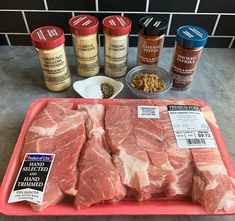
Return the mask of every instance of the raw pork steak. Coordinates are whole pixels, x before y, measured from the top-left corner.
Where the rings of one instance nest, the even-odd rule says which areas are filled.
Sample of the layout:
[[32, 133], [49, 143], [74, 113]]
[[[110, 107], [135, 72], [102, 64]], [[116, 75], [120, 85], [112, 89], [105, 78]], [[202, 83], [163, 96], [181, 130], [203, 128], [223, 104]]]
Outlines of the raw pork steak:
[[77, 187], [78, 191], [75, 200], [75, 207], [78, 209], [84, 208], [100, 202], [106, 201], [117, 202], [121, 200], [125, 195], [125, 189], [121, 182], [118, 174], [116, 169], [112, 163], [111, 157], [105, 149], [104, 146], [102, 137], [97, 135], [90, 138], [86, 143], [80, 160], [78, 166], [79, 178]]
[[117, 167], [123, 183], [128, 187], [136, 191], [136, 198], [140, 201], [151, 197], [151, 193], [149, 191], [150, 186], [150, 182], [148, 174], [149, 162], [148, 156], [145, 150], [141, 148], [137, 145], [132, 122], [131, 108], [129, 106], [125, 106], [107, 105], [106, 108], [105, 127], [107, 140], [109, 145], [113, 152], [113, 156], [116, 167]]
[[78, 182], [77, 187], [78, 191], [75, 200], [75, 208], [80, 209], [104, 201], [117, 202], [124, 198], [126, 192], [125, 188], [121, 182], [119, 175], [117, 171], [112, 162], [112, 158], [106, 150], [106, 141], [104, 132], [104, 116], [105, 110], [103, 105], [99, 104], [93, 106], [89, 105], [79, 105], [78, 110], [87, 114], [86, 123], [86, 128], [88, 136], [88, 140], [85, 145], [83, 149], [82, 154], [79, 161], [78, 168]]
[[168, 155], [169, 160], [171, 164], [175, 171], [176, 180], [174, 182], [171, 186], [168, 191], [170, 191], [167, 193], [171, 196], [177, 195], [180, 196], [190, 196], [191, 194], [192, 185], [194, 173], [194, 165], [192, 156], [191, 151], [190, 149], [180, 149], [177, 144], [177, 143], [172, 126], [167, 109], [166, 104], [160, 108], [160, 114], [161, 120], [164, 130], [164, 137], [162, 143], [162, 145], [165, 149]]
[[48, 180], [46, 187], [42, 205], [32, 204], [30, 205], [36, 210], [41, 210], [58, 202], [67, 194], [72, 195], [76, 195], [77, 191], [76, 189], [77, 177], [77, 163], [80, 151], [85, 141], [85, 123], [83, 114], [71, 109], [73, 104], [69, 102], [60, 101], [55, 102], [48, 102], [47, 106], [39, 113], [31, 125], [26, 135], [24, 147], [24, 153], [28, 152], [49, 153], [55, 153], [55, 159]]
[[197, 175], [194, 176], [194, 180], [192, 194], [192, 198], [194, 202], [198, 202], [205, 208], [207, 212], [215, 212], [221, 209], [228, 210], [231, 206], [235, 206], [235, 199], [233, 182], [229, 177], [221, 159], [219, 151], [216, 149], [192, 149], [194, 160], [197, 170]]

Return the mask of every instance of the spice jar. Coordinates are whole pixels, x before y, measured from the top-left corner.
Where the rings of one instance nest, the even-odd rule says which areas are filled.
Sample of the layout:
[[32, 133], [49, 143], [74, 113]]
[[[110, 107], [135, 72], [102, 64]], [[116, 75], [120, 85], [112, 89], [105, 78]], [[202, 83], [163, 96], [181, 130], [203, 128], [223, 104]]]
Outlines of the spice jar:
[[178, 28], [176, 38], [175, 46], [174, 51], [173, 60], [170, 71], [173, 81], [173, 88], [179, 90], [184, 90], [188, 88], [192, 85], [193, 75], [199, 61], [203, 48], [205, 45], [208, 37], [208, 33], [203, 29], [199, 27], [191, 25], [186, 25]]
[[129, 45], [128, 38], [129, 33], [131, 29], [131, 21], [127, 18], [128, 17], [115, 15], [116, 16], [109, 16], [103, 19], [102, 23], [105, 40], [104, 54], [105, 58], [105, 63], [104, 68], [105, 74], [111, 77], [120, 77], [126, 74], [127, 69], [127, 65], [128, 45]]
[[45, 84], [49, 90], [54, 91], [62, 91], [69, 87], [71, 83], [71, 79], [66, 56], [64, 44], [65, 40], [64, 33], [62, 29], [58, 27], [54, 26], [45, 26], [37, 29], [32, 32], [31, 35], [32, 42], [38, 52], [39, 58], [44, 75]]
[[80, 76], [87, 77], [93, 76], [98, 74], [99, 72], [98, 49], [98, 42], [97, 37], [98, 27], [99, 23], [97, 18], [93, 16], [89, 15], [79, 15], [71, 18], [69, 21], [70, 30], [72, 34], [73, 43], [74, 51], [76, 56], [76, 60], [77, 72]]
[[154, 16], [146, 16], [148, 17], [141, 18], [139, 22], [139, 29], [138, 46], [137, 63], [140, 64], [153, 65], [157, 65], [159, 60], [161, 51], [164, 43], [164, 38], [167, 28], [167, 24], [165, 20], [161, 18]]

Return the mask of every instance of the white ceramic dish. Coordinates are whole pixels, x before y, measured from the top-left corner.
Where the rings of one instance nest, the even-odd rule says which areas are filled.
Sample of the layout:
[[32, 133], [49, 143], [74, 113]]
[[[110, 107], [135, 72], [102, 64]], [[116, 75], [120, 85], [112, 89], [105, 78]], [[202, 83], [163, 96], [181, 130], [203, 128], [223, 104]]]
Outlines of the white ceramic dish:
[[100, 86], [103, 83], [107, 83], [113, 86], [114, 90], [114, 92], [112, 96], [108, 99], [116, 97], [119, 93], [120, 93], [124, 86], [122, 82], [114, 80], [114, 79], [104, 76], [92, 76], [94, 77], [90, 77], [84, 80], [80, 80], [73, 83], [73, 88], [81, 97], [86, 98], [96, 98], [101, 99], [103, 98]]

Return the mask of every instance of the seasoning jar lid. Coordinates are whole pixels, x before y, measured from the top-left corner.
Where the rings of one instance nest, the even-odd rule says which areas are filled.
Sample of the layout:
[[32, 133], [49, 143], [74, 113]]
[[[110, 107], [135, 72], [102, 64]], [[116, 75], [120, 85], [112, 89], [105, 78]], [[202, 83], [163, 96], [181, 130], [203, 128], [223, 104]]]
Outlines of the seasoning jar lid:
[[113, 16], [109, 16], [103, 19], [102, 23], [103, 31], [106, 34], [116, 36], [126, 35], [130, 33], [131, 29], [131, 24], [132, 24], [130, 19], [124, 16], [114, 15]]
[[89, 15], [79, 15], [72, 17], [69, 21], [70, 30], [73, 34], [80, 35], [87, 35], [94, 34], [98, 32], [98, 28], [99, 22], [97, 18], [93, 16]]
[[208, 36], [208, 32], [200, 27], [192, 25], [186, 25], [177, 29], [176, 41], [182, 46], [188, 48], [196, 48], [203, 47], [206, 43]]
[[56, 26], [45, 26], [37, 29], [32, 32], [31, 35], [32, 42], [35, 47], [41, 49], [52, 49], [64, 44], [65, 40], [64, 33], [62, 29]]
[[141, 18], [139, 21], [139, 28], [142, 33], [146, 35], [153, 36], [160, 36], [166, 33], [167, 29], [167, 22], [162, 18], [155, 16], [148, 16]]

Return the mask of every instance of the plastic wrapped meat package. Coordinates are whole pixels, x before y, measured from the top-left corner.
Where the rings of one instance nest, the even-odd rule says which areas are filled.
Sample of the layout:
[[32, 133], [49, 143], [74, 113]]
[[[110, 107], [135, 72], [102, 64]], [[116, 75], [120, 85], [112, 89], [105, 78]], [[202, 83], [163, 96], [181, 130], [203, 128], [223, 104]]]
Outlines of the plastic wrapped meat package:
[[[125, 99], [109, 100], [46, 98], [35, 101], [29, 109], [3, 181], [0, 190], [0, 211], [5, 214], [12, 215], [119, 215], [206, 215], [235, 214], [235, 171], [212, 111], [208, 104], [202, 101], [193, 99], [177, 100], [131, 100]], [[14, 203], [7, 203], [26, 153], [43, 154], [54, 154], [55, 158], [46, 182], [41, 203], [23, 201]]]

